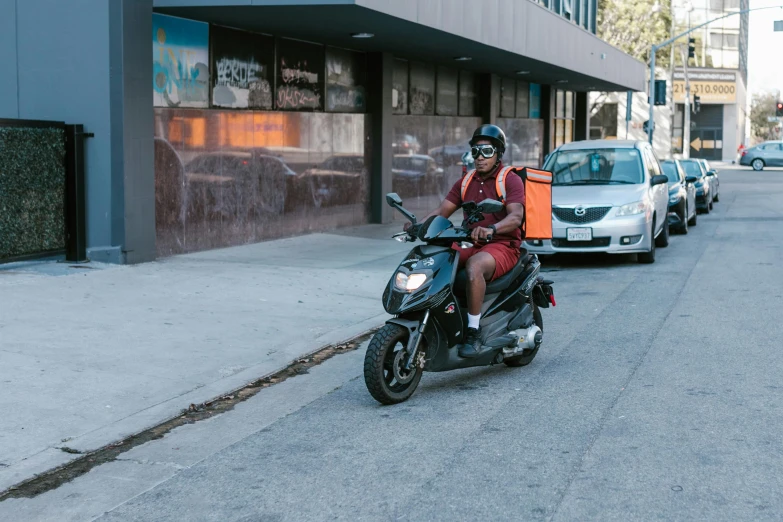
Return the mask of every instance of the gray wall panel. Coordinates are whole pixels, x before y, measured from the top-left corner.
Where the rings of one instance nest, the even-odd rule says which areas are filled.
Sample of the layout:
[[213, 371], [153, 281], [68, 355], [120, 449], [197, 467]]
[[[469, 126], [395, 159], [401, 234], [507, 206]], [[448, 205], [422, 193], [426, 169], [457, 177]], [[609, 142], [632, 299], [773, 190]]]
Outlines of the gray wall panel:
[[93, 132], [95, 137], [86, 141], [86, 167], [87, 241], [88, 247], [111, 246], [112, 195], [110, 142], [111, 138], [109, 94], [110, 77], [109, 56], [109, 8], [106, 0], [75, 0], [68, 2], [57, 0], [25, 0], [17, 4], [17, 25], [19, 34], [25, 37], [18, 38], [19, 118], [56, 120], [85, 125], [86, 132]]
[[19, 117], [17, 82], [17, 61], [16, 6], [17, 0], [0, 0], [0, 62], [3, 72], [0, 76], [0, 118], [15, 118]]

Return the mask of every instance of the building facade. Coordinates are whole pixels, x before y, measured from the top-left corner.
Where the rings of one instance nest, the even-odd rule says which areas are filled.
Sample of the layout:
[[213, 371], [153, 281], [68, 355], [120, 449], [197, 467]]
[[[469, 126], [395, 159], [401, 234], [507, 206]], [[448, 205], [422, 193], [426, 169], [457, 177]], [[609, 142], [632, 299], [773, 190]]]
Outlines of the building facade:
[[[679, 33], [708, 21], [719, 19], [691, 33], [695, 41], [695, 56], [684, 68], [682, 59], [687, 50], [675, 49], [675, 67], [672, 80], [674, 108], [672, 124], [672, 152], [681, 155], [687, 146], [691, 157], [728, 161], [735, 159], [739, 145], [745, 141], [747, 116], [748, 40], [749, 14], [737, 14], [749, 8], [749, 0], [691, 0], [692, 10], [675, 8], [675, 31]], [[699, 112], [692, 112], [690, 120], [690, 144], [683, 143], [686, 74], [690, 84], [691, 100], [699, 95], [701, 106]]]
[[595, 0], [473, 2], [466, 0], [83, 0], [77, 9], [58, 0], [0, 0], [0, 59], [10, 73], [0, 78], [0, 117], [57, 120], [83, 124], [92, 137], [86, 150], [88, 252], [92, 260], [126, 263], [363, 223], [385, 223], [398, 218], [385, 203], [385, 194], [395, 190], [415, 213], [430, 211], [462, 173], [460, 158], [475, 127], [486, 122], [500, 124], [508, 134], [507, 164], [539, 166], [543, 156], [561, 143], [589, 137], [589, 90], [644, 90], [644, 65], [595, 37]]
[[[690, 144], [689, 153], [691, 157], [729, 161], [735, 159], [738, 146], [745, 140], [747, 116], [746, 100], [748, 39], [748, 14], [737, 14], [744, 9], [748, 9], [748, 0], [699, 0], [683, 1], [673, 0], [672, 7], [674, 17], [671, 35], [681, 34], [690, 28], [721, 17], [726, 17], [693, 32], [690, 36], [695, 39], [695, 55], [684, 68], [683, 61], [688, 56], [688, 37], [682, 38], [671, 47], [672, 66], [669, 70], [658, 68], [655, 78], [667, 80], [667, 104], [656, 106], [654, 111], [655, 127], [653, 147], [660, 158], [683, 156], [685, 115], [686, 70], [691, 90]], [[591, 138], [624, 138], [626, 128], [631, 139], [646, 139], [644, 124], [650, 117], [646, 89], [633, 95], [632, 118], [626, 125], [626, 92], [591, 93]], [[701, 106], [698, 112], [693, 111], [693, 97], [699, 95]]]

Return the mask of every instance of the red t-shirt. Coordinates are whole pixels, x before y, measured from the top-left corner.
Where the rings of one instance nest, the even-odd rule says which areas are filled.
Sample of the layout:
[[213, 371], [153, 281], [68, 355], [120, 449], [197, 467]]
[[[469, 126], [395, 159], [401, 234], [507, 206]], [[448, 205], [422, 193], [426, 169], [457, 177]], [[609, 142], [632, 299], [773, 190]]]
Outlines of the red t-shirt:
[[[485, 199], [494, 199], [501, 202], [501, 198], [496, 189], [496, 176], [503, 167], [502, 163], [487, 177], [482, 179], [477, 172], [466, 188], [465, 200], [479, 203]], [[506, 196], [505, 203], [518, 203], [525, 204], [525, 191], [524, 184], [520, 177], [514, 172], [508, 171], [505, 178]], [[493, 241], [499, 241], [508, 242], [513, 248], [520, 248], [522, 236], [521, 231], [519, 227], [509, 234], [499, 234], [493, 238]], [[485, 219], [470, 226], [471, 229], [477, 227], [487, 227], [503, 220], [508, 214], [505, 208], [499, 212], [492, 214], [485, 214]], [[453, 185], [446, 197], [447, 200], [458, 206], [462, 205], [461, 189], [463, 177]]]

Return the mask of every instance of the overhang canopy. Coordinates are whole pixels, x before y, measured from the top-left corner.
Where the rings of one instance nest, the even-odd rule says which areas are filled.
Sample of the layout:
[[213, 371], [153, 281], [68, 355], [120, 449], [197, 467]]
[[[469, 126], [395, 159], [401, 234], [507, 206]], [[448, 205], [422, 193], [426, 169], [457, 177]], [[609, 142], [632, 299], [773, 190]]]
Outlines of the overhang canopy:
[[[577, 91], [645, 91], [646, 68], [643, 63], [616, 49], [589, 32], [539, 5], [527, 0], [325, 0], [154, 0], [155, 11], [231, 27], [370, 52], [390, 52], [402, 58], [425, 61], [485, 73], [494, 73]], [[373, 33], [374, 38], [356, 39], [350, 35], [359, 32]], [[453, 61], [458, 56], [472, 57], [470, 61]], [[530, 71], [525, 75], [517, 75], [516, 71]]]

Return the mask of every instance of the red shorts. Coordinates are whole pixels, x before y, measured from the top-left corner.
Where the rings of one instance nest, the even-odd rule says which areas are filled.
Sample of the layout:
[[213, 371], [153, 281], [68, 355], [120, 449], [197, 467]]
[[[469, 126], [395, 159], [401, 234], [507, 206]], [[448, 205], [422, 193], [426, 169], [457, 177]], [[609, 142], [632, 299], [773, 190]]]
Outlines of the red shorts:
[[520, 257], [520, 250], [506, 243], [500, 242], [492, 242], [482, 245], [477, 245], [471, 248], [463, 249], [456, 244], [451, 248], [459, 252], [459, 265], [461, 269], [470, 257], [480, 252], [485, 252], [490, 254], [494, 259], [496, 263], [495, 271], [491, 280], [491, 282], [507, 273], [515, 266]]

